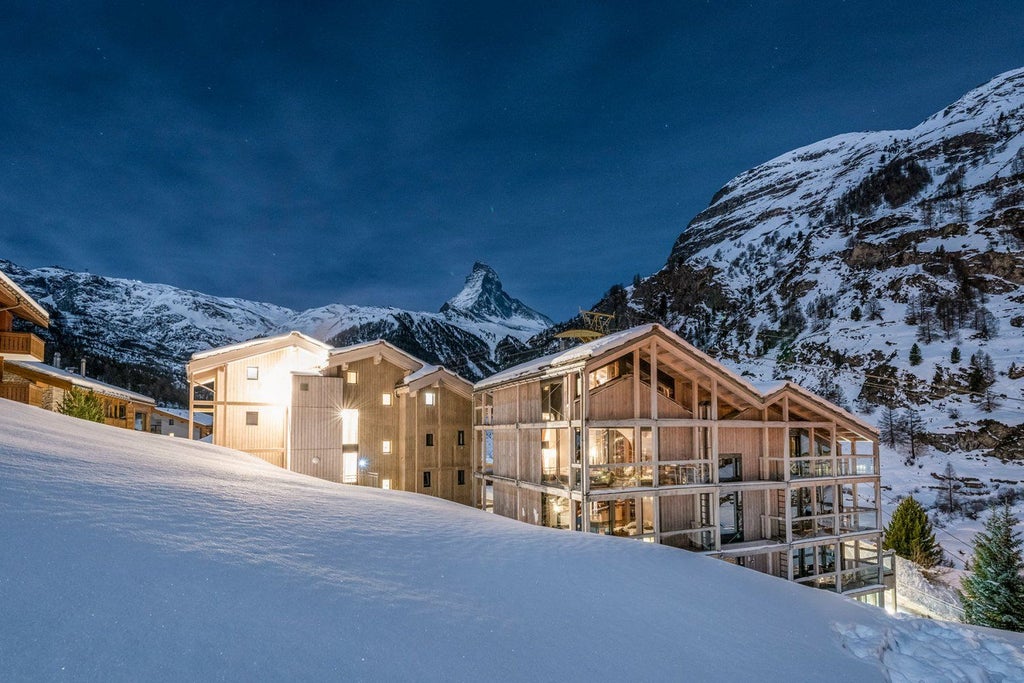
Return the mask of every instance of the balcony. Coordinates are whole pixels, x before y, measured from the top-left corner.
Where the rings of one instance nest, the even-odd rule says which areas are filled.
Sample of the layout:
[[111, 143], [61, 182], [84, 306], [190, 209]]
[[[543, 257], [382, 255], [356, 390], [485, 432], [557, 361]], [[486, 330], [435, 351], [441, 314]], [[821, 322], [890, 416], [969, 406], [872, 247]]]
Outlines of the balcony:
[[42, 339], [31, 333], [23, 332], [0, 332], [0, 357], [10, 361], [44, 361], [44, 343]]
[[33, 405], [37, 406], [41, 405], [41, 390], [34, 386], [27, 384], [22, 384], [0, 383], [0, 399], [5, 399], [25, 404]]

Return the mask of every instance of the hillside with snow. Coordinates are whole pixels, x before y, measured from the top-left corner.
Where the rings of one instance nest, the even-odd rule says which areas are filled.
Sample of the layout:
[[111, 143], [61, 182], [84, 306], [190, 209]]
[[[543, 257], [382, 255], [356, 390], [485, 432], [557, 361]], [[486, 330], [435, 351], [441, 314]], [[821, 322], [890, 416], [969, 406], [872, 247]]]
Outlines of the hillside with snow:
[[[974, 507], [1006, 498], [1024, 499], [1024, 68], [998, 75], [912, 129], [844, 134], [783, 154], [730, 180], [680, 234], [662, 270], [627, 286], [613, 286], [595, 309], [616, 314], [617, 327], [657, 320], [757, 380], [792, 379], [881, 426], [889, 455], [883, 478], [893, 498], [913, 492], [930, 505], [942, 483], [934, 478], [949, 461], [964, 478], [956, 484], [965, 503]], [[551, 345], [551, 331], [533, 340], [534, 345]]]
[[0, 554], [0, 678], [7, 680], [471, 680], [802, 680], [820, 670], [836, 681], [1006, 681], [1024, 678], [1024, 635], [903, 618], [830, 594], [676, 549], [609, 537], [539, 528], [416, 494], [340, 485], [278, 469], [244, 454], [195, 442], [111, 428], [0, 400], [0, 509], [4, 552]]
[[506, 293], [494, 269], [476, 262], [463, 289], [437, 312], [414, 312], [395, 308], [337, 304], [297, 311], [271, 304], [232, 298], [223, 298], [170, 286], [75, 272], [56, 267], [28, 269], [0, 259], [0, 268], [51, 312], [52, 329], [48, 332], [49, 352], [59, 351], [67, 362], [74, 363], [83, 355], [90, 357], [90, 369], [100, 378], [151, 394], [160, 400], [183, 401], [184, 364], [192, 353], [245, 340], [297, 330], [324, 341], [341, 345], [383, 338], [431, 363], [442, 364], [473, 380], [492, 373], [501, 365], [504, 354], [521, 350], [523, 342], [548, 327], [552, 321]]

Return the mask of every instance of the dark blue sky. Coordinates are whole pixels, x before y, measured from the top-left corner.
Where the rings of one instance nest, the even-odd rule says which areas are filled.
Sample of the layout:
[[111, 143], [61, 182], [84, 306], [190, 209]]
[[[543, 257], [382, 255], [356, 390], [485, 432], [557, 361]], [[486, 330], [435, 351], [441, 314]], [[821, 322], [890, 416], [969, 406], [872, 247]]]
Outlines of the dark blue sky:
[[492, 264], [511, 293], [558, 320], [593, 302], [611, 285], [660, 268], [679, 232], [731, 176], [793, 148], [847, 131], [909, 127], [1000, 72], [1024, 65], [1024, 2], [560, 3], [400, 3], [189, 2], [130, 4], [75, 2], [6, 6], [0, 28], [0, 131], [5, 159], [0, 171], [0, 255], [26, 266], [56, 265], [304, 308], [333, 302], [381, 304], [433, 311], [458, 290], [475, 259]]

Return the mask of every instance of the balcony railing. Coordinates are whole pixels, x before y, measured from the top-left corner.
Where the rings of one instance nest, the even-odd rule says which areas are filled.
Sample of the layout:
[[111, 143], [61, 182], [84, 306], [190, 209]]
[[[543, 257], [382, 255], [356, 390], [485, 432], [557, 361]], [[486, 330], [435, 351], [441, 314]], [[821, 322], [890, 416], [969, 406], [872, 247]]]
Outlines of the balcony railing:
[[23, 332], [0, 332], [0, 356], [10, 360], [35, 360], [42, 361], [44, 357], [44, 343], [42, 339], [31, 333]]
[[26, 384], [4, 384], [0, 383], [0, 398], [26, 404], [29, 403], [29, 386]]

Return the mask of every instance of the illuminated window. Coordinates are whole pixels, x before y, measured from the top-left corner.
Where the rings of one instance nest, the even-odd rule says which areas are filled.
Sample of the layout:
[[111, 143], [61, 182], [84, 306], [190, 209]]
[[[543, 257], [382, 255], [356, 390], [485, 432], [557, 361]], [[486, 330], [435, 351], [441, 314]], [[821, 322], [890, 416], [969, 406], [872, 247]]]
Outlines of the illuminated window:
[[389, 479], [383, 479], [382, 482], [382, 488], [388, 490], [392, 489], [391, 488], [391, 480]]
[[342, 483], [357, 483], [358, 463], [358, 454], [354, 452], [343, 453], [343, 464]]
[[348, 371], [346, 374], [346, 379], [347, 383], [352, 384], [356, 384], [358, 380], [358, 373], [354, 371]]
[[426, 406], [431, 406], [435, 405], [436, 398], [434, 392], [424, 392], [424, 401]]
[[248, 380], [259, 380], [259, 367], [255, 366], [248, 366], [246, 369], [246, 376]]
[[434, 446], [434, 433], [427, 433], [425, 440], [425, 445], [429, 447]]
[[382, 405], [387, 406], [392, 405], [392, 395], [390, 392], [382, 393]]
[[246, 411], [246, 426], [258, 426], [258, 411]]
[[423, 488], [431, 488], [431, 472], [427, 471], [423, 471]]
[[458, 430], [457, 435], [457, 445], [461, 446], [465, 446], [465, 434], [464, 430]]
[[342, 428], [342, 441], [343, 445], [358, 444], [358, 417], [359, 411], [355, 409], [346, 409], [341, 410]]
[[382, 443], [382, 453], [386, 454], [390, 454], [392, 451], [392, 442], [389, 440], [384, 440]]

